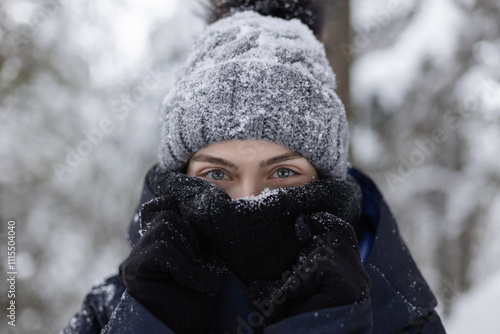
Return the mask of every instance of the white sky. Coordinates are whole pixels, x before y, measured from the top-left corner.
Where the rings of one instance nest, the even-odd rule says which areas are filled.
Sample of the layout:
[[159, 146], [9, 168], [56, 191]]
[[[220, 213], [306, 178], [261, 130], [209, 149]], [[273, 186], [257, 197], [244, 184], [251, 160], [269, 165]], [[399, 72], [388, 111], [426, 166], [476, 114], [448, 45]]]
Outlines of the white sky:
[[125, 0], [126, 5], [126, 9], [116, 13], [114, 6], [107, 6], [106, 11], [109, 15], [116, 15], [116, 19], [112, 21], [118, 49], [129, 56], [131, 62], [138, 61], [142, 56], [142, 54], [146, 48], [147, 39], [149, 36], [148, 32], [158, 20], [164, 20], [170, 18], [175, 12], [177, 5], [177, 0], [165, 0], [161, 1], [155, 0], [144, 0], [140, 1], [132, 0]]

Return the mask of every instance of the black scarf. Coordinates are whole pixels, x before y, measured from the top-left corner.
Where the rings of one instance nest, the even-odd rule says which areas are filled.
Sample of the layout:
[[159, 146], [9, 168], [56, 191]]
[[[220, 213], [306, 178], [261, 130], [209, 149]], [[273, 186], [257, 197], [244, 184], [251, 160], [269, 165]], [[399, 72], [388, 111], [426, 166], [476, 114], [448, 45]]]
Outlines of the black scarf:
[[313, 237], [302, 219], [297, 219], [302, 215], [307, 215], [319, 212], [328, 212], [350, 223], [356, 230], [361, 208], [361, 191], [355, 180], [348, 175], [347, 180], [321, 179], [299, 187], [277, 189], [254, 197], [233, 200], [223, 189], [205, 180], [179, 173], [162, 171], [157, 165], [148, 173], [147, 182], [155, 196], [173, 196], [177, 201], [181, 212], [188, 223], [213, 246], [217, 254], [237, 276], [247, 283], [257, 279], [277, 279], [296, 262], [298, 254], [304, 244]]

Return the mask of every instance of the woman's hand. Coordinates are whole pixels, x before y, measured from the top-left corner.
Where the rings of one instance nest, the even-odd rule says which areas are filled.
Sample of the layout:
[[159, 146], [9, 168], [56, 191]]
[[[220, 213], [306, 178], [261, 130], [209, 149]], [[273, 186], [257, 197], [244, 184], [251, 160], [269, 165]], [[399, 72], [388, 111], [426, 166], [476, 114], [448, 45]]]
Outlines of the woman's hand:
[[296, 230], [303, 242], [309, 239], [308, 243], [300, 253], [296, 265], [282, 275], [282, 279], [277, 281], [256, 281], [250, 287], [250, 293], [254, 304], [264, 316], [267, 325], [295, 315], [327, 308], [351, 304], [365, 300], [369, 296], [371, 284], [368, 274], [364, 270], [360, 257], [358, 244], [354, 230], [351, 225], [329, 213], [322, 212], [306, 216], [299, 216]]
[[204, 333], [209, 326], [214, 308], [215, 298], [222, 283], [222, 275], [225, 269], [221, 263], [204, 244], [192, 228], [187, 223], [178, 211], [176, 202], [172, 197], [164, 196], [155, 199], [145, 204], [141, 211], [142, 237], [133, 249], [125, 263], [122, 276], [129, 293], [176, 333]]

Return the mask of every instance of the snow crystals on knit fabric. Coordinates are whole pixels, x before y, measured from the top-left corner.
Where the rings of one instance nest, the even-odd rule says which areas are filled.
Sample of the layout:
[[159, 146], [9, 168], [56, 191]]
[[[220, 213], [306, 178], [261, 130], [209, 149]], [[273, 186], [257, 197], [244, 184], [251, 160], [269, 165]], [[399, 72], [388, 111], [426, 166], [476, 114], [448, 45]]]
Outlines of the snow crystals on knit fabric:
[[160, 155], [160, 163], [165, 170], [181, 170], [194, 152], [210, 144], [230, 140], [256, 139], [278, 143], [300, 153], [313, 163], [322, 174], [338, 178], [345, 178], [348, 133], [344, 108], [334, 91], [336, 87], [335, 76], [329, 65], [323, 46], [306, 26], [296, 19], [288, 21], [271, 17], [265, 17], [253, 12], [241, 12], [220, 20], [209, 26], [195, 44], [192, 53], [177, 75], [177, 84], [164, 100], [161, 117], [162, 125]]

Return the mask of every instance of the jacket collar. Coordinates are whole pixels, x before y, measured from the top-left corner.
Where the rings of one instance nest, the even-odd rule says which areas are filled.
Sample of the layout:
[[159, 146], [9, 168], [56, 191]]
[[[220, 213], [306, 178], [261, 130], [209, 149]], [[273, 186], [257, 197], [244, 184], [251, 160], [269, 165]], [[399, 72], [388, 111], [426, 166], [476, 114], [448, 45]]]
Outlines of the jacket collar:
[[156, 197], [148, 186], [147, 182], [144, 182], [141, 198], [135, 213], [131, 221], [128, 232], [126, 235], [127, 240], [132, 247], [137, 243], [140, 238], [140, 218], [139, 213], [143, 205]]
[[375, 228], [368, 255], [365, 262], [365, 269], [368, 273], [372, 282], [372, 289], [371, 296], [373, 311], [374, 328], [379, 329], [384, 333], [398, 333], [409, 325], [420, 326], [424, 325], [423, 320], [433, 320], [424, 318], [432, 313], [437, 304], [436, 299], [417, 266], [400, 234], [396, 221], [381, 193], [370, 179], [358, 171], [354, 170], [349, 172], [356, 178], [363, 190], [363, 215], [373, 224]]

